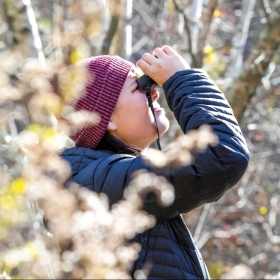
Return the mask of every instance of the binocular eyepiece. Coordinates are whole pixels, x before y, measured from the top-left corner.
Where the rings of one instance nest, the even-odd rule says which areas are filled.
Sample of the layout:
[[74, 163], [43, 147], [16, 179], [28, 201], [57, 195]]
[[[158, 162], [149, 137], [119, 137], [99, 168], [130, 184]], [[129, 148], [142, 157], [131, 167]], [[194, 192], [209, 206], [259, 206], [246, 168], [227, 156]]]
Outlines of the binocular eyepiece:
[[144, 91], [146, 91], [147, 88], [151, 89], [158, 85], [155, 81], [148, 76], [149, 75], [144, 74], [144, 75], [137, 79], [136, 80], [137, 83], [140, 88]]

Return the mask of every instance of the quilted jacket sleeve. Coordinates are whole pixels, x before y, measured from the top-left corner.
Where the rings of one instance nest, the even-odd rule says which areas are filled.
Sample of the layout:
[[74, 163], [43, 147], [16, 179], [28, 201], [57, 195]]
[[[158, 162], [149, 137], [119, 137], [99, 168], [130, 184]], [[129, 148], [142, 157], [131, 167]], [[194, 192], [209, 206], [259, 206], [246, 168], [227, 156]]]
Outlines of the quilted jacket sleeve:
[[[94, 191], [107, 193], [111, 204], [121, 199], [124, 189], [131, 179], [133, 172], [142, 169], [147, 169], [160, 175], [164, 175], [174, 186], [175, 194], [175, 201], [170, 207], [160, 208], [152, 194], [146, 198], [144, 210], [161, 219], [171, 218], [181, 213], [190, 211], [204, 203], [216, 201], [230, 188], [235, 185], [245, 172], [249, 159], [249, 155], [246, 144], [240, 129], [231, 109], [224, 95], [203, 71], [195, 70], [185, 70], [176, 73], [164, 83], [163, 87], [169, 107], [173, 112], [184, 133], [197, 128], [204, 124], [209, 124], [219, 139], [218, 145], [209, 148], [203, 153], [197, 154], [193, 165], [166, 171], [155, 170], [147, 165], [141, 156], [136, 158], [117, 155], [107, 157], [91, 172], [92, 176], [85, 176], [82, 171], [80, 175], [80, 183]], [[84, 178], [93, 178], [88, 182], [83, 182]]]
[[[224, 95], [207, 75], [202, 71], [190, 69], [178, 72], [165, 82], [163, 86], [169, 107], [173, 112], [183, 132], [186, 133], [190, 130], [198, 128], [203, 124], [207, 124], [211, 126], [214, 133], [218, 136], [219, 140], [218, 144], [213, 147], [208, 147], [204, 153], [197, 154], [193, 165], [171, 170], [165, 176], [174, 185], [176, 199], [172, 207], [161, 212], [161, 216], [171, 214], [177, 211], [178, 213], [187, 212], [203, 204], [218, 200], [226, 191], [237, 183], [244, 173], [247, 167], [249, 160], [249, 154], [246, 143], [239, 126], [227, 101]], [[155, 214], [159, 212], [155, 204], [147, 203], [146, 210]]]

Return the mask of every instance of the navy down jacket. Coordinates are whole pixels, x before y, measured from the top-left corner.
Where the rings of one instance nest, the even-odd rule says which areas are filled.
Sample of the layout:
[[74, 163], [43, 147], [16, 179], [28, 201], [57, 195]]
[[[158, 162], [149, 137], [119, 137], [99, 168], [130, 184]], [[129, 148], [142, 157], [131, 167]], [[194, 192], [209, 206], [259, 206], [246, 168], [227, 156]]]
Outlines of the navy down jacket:
[[216, 201], [230, 188], [235, 185], [245, 172], [249, 159], [249, 155], [246, 144], [240, 129], [231, 109], [224, 95], [203, 71], [191, 69], [177, 72], [164, 83], [163, 87], [169, 107], [173, 112], [184, 134], [205, 124], [211, 125], [213, 131], [219, 138], [218, 144], [207, 148], [205, 152], [197, 155], [192, 165], [170, 170], [163, 173], [159, 170], [155, 170], [146, 163], [141, 156], [137, 157], [123, 154], [113, 154], [109, 152], [97, 151], [86, 148], [78, 147], [66, 149], [61, 156], [70, 163], [73, 176], [71, 180], [93, 191], [105, 193], [109, 198], [111, 205], [117, 202], [123, 197], [123, 190], [128, 184], [134, 171], [145, 169], [164, 176], [174, 185], [175, 197], [174, 203], [166, 208], [161, 208], [153, 198], [146, 199], [144, 208], [147, 212], [156, 216], [158, 220], [155, 226], [134, 238], [141, 246], [139, 258], [132, 267], [131, 273], [145, 266], [149, 268], [149, 279], [205, 279], [209, 277], [203, 260], [180, 214], [191, 210], [205, 203]]

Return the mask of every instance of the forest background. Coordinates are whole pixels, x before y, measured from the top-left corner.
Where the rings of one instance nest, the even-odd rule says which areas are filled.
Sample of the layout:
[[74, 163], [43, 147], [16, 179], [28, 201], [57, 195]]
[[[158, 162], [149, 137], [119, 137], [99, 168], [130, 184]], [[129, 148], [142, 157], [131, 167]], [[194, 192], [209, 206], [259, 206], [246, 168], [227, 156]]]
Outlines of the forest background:
[[[203, 68], [226, 95], [240, 124], [251, 154], [250, 164], [246, 173], [240, 182], [217, 202], [202, 206], [183, 216], [207, 264], [212, 278], [229, 279], [280, 279], [280, 245], [280, 153], [280, 62], [280, 0], [164, 0], [160, 1], [142, 0], [55, 0], [51, 1], [29, 0], [0, 0], [0, 89], [0, 163], [0, 274], [0, 278], [18, 277], [49, 278], [126, 278], [130, 265], [137, 256], [138, 246], [125, 243], [125, 239], [151, 226], [154, 222], [152, 218], [139, 211], [133, 192], [126, 195], [126, 200], [109, 212], [105, 197], [88, 193], [74, 186], [69, 190], [64, 190], [63, 185], [69, 171], [67, 166], [59, 159], [57, 149], [71, 144], [66, 136], [73, 127], [77, 129], [88, 119], [88, 115], [75, 115], [66, 105], [82, 84], [76, 83], [81, 80], [78, 71], [65, 79], [68, 84], [62, 97], [53, 96], [42, 77], [63, 66], [71, 64], [90, 56], [102, 54], [119, 55], [135, 63], [144, 53], [166, 44], [174, 48], [195, 68]], [[171, 122], [170, 130], [162, 139], [163, 147], [182, 134], [166, 104], [162, 93], [161, 98]], [[168, 188], [159, 188], [157, 178], [150, 178], [144, 187], [142, 177], [134, 182], [139, 198], [143, 189], [153, 187], [163, 200]], [[43, 214], [47, 219], [53, 236], [46, 230], [42, 221]], [[135, 277], [141, 279], [147, 275], [149, 271], [139, 271]], [[61, 256], [58, 250], [62, 246], [68, 248]]]

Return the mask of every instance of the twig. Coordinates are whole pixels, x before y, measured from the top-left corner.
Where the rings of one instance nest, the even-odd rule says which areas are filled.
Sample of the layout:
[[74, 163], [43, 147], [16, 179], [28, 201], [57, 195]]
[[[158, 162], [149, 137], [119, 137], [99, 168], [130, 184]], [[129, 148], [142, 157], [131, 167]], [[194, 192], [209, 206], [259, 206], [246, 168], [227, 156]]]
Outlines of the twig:
[[198, 240], [199, 237], [201, 233], [203, 225], [210, 210], [212, 204], [209, 203], [204, 205], [203, 210], [201, 214], [197, 225], [194, 233], [194, 240]]
[[46, 62], [42, 47], [42, 42], [39, 33], [39, 31], [33, 8], [32, 7], [31, 0], [24, 0], [23, 2], [26, 7], [27, 15], [28, 19], [31, 29], [31, 33], [32, 33], [35, 50], [37, 51], [37, 55], [39, 60], [42, 65], [42, 66], [46, 66]]
[[185, 23], [185, 25], [184, 25], [187, 35], [189, 50], [189, 52], [192, 58], [192, 66], [195, 68], [199, 67], [198, 66], [197, 58], [196, 57], [193, 52], [192, 46], [191, 35], [191, 31], [189, 27], [190, 22], [189, 21], [184, 12], [182, 8], [180, 8], [176, 0], [173, 0], [174, 5], [177, 11], [183, 15]]

